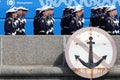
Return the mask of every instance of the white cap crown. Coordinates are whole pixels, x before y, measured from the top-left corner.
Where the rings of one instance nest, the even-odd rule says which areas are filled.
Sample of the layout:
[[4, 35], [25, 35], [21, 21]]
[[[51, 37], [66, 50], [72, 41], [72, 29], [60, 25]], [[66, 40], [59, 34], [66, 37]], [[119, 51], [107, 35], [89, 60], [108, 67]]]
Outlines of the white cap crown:
[[74, 12], [79, 12], [77, 11], [83, 10], [83, 6], [79, 5], [77, 5], [76, 7], [75, 5], [75, 9]]

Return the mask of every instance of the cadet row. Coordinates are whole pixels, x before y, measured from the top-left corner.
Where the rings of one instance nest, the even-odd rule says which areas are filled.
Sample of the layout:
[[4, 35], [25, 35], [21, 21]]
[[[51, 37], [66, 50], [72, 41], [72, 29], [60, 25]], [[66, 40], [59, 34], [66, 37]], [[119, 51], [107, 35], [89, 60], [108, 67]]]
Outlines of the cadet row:
[[113, 35], [119, 35], [120, 33], [120, 26], [119, 28], [120, 24], [118, 19], [118, 15], [115, 5], [110, 5], [112, 6], [105, 5], [107, 6], [93, 7], [91, 10], [91, 15], [90, 22], [90, 26], [97, 27], [98, 27], [104, 30]]
[[[68, 7], [64, 9], [62, 19], [61, 17], [61, 22], [60, 26], [61, 24], [61, 30], [62, 28], [61, 33], [63, 35], [70, 35], [72, 34], [77, 30], [82, 28], [84, 23], [83, 13], [84, 13], [83, 7], [84, 6], [78, 5], [74, 7]], [[50, 34], [51, 36], [51, 32], [53, 35], [53, 25], [55, 21], [52, 15], [53, 15], [54, 11], [53, 7], [49, 6], [45, 6], [41, 8], [38, 8], [36, 11], [36, 15], [34, 19], [34, 34], [36, 35], [43, 34], [47, 35], [45, 34]]]
[[[89, 26], [92, 27], [97, 27], [102, 29], [108, 32], [109, 34], [114, 35], [120, 35], [120, 23], [119, 23], [117, 11], [115, 5], [107, 5], [103, 6], [95, 7], [91, 8], [91, 13], [90, 22]], [[84, 11], [82, 6], [80, 7], [81, 6], [78, 6], [74, 7], [69, 7], [64, 9], [63, 16], [61, 20], [61, 25], [62, 31], [61, 29], [61, 34], [71, 34], [75, 32], [77, 30], [82, 28], [84, 23], [84, 16], [83, 18]]]
[[26, 22], [25, 16], [28, 10], [29, 9], [27, 9], [23, 7], [17, 7], [19, 8], [13, 7], [15, 8], [12, 8], [6, 11], [6, 17], [5, 21], [4, 26], [5, 35], [25, 35], [25, 28], [24, 30]]
[[[103, 29], [111, 34], [120, 34], [120, 30], [119, 23], [117, 16], [117, 11], [115, 6], [113, 5], [111, 6], [102, 6], [95, 8], [97, 7], [92, 8], [91, 11], [90, 26], [93, 27], [98, 27], [102, 29]], [[60, 22], [61, 28], [61, 34], [64, 35], [70, 35], [74, 33], [76, 31], [82, 28], [83, 28], [84, 20], [84, 11], [83, 6], [79, 5], [72, 7], [68, 7], [64, 9], [62, 18], [61, 19], [61, 24]], [[53, 26], [55, 21], [53, 17], [54, 12], [54, 8], [51, 6], [44, 6], [41, 8], [36, 9], [36, 16], [35, 14], [33, 25], [34, 23], [34, 34], [37, 35], [53, 35], [54, 26], [53, 28]], [[19, 8], [13, 8], [7, 11], [6, 12], [6, 18], [4, 27], [5, 29], [5, 34], [8, 35], [25, 35], [25, 31], [24, 27], [26, 22], [25, 16], [27, 12], [27, 9], [22, 7], [17, 7]]]
[[[25, 16], [28, 10], [29, 9], [27, 9], [23, 7], [17, 7], [19, 8], [14, 7], [12, 8], [7, 11], [6, 12], [6, 17], [4, 27], [5, 35], [25, 35], [25, 27], [26, 21]], [[40, 9], [37, 9], [37, 12], [35, 17], [34, 18], [34, 33], [35, 35], [39, 34], [44, 35], [53, 35], [53, 30], [54, 18], [52, 16], [54, 12], [53, 7], [49, 6], [45, 6]]]

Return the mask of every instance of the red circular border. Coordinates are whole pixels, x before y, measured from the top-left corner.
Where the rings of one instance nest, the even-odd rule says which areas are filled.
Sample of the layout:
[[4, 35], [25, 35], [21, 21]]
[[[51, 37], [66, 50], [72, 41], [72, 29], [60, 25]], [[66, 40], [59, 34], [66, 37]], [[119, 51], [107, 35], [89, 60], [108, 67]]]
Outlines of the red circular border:
[[[110, 36], [112, 35], [110, 35], [106, 32], [103, 30], [98, 28], [92, 27], [88, 27], [90, 28], [84, 28], [77, 31], [70, 37], [67, 43], [65, 51], [65, 57], [68, 65], [73, 72], [82, 77], [89, 78], [91, 78], [91, 76], [87, 74], [82, 73], [78, 74], [77, 72], [73, 71], [74, 66], [72, 65], [70, 61], [69, 56], [70, 55], [68, 51], [72, 40], [73, 40], [76, 35], [80, 35], [82, 33], [86, 31], [90, 31], [91, 28], [92, 28], [92, 30], [103, 34], [106, 38], [107, 36], [108, 41], [109, 39], [112, 46], [113, 50], [114, 57], [113, 55], [112, 60], [111, 62], [106, 70], [106, 71], [103, 72], [101, 76], [101, 74], [94, 74], [94, 77], [92, 78], [97, 78], [102, 76], [106, 74], [113, 66], [115, 63], [117, 55], [117, 48], [115, 43], [112, 37]], [[109, 68], [109, 69], [108, 70], [108, 68]]]

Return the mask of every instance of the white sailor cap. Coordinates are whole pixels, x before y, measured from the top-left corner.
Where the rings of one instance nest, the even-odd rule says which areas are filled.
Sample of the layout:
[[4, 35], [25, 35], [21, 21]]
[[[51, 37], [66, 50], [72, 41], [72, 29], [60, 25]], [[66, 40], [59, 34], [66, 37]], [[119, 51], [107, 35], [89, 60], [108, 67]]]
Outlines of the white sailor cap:
[[41, 8], [37, 8], [36, 11], [41, 11]]
[[53, 11], [54, 7], [53, 8], [51, 4], [49, 7], [48, 5], [48, 10], [51, 10], [52, 9]]
[[69, 10], [70, 8], [70, 6], [66, 7], [62, 10]]
[[44, 6], [41, 8], [41, 12], [46, 11], [50, 8], [48, 6]]
[[103, 6], [99, 6], [98, 9], [103, 9]]
[[17, 7], [13, 7], [12, 9], [17, 10]]
[[7, 9], [6, 13], [14, 13], [18, 11], [14, 8], [12, 8], [8, 10]]
[[83, 10], [83, 6], [79, 5], [75, 6], [74, 12], [79, 12], [77, 11]]
[[28, 11], [28, 9], [23, 7], [18, 7], [17, 10], [21, 10]]
[[65, 8], [71, 9], [75, 9], [75, 6], [69, 6]]
[[23, 6], [23, 11], [28, 11], [28, 9], [24, 7]]
[[105, 6], [102, 7], [104, 8], [109, 8], [110, 6], [109, 5], [105, 5]]
[[91, 8], [92, 11], [92, 9], [95, 10], [99, 8], [96, 6]]
[[115, 5], [113, 5], [109, 7], [107, 11], [108, 12], [116, 9]]

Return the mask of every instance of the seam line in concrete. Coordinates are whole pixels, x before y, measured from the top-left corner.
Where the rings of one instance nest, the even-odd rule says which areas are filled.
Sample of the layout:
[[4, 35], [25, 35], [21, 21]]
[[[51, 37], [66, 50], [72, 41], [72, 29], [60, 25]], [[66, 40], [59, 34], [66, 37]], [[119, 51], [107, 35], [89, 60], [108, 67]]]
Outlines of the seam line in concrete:
[[65, 64], [65, 55], [64, 55], [66, 44], [66, 36], [63, 36], [63, 51], [64, 49], [63, 54], [63, 59], [62, 66], [66, 65]]
[[0, 47], [1, 51], [1, 66], [3, 63], [2, 64], [2, 59], [3, 49], [2, 51], [3, 47], [3, 46], [2, 42], [3, 44], [2, 38], [1, 36], [1, 47], [0, 45], [1, 49]]
[[66, 38], [67, 37], [63, 36], [63, 47], [65, 51], [66, 42]]

